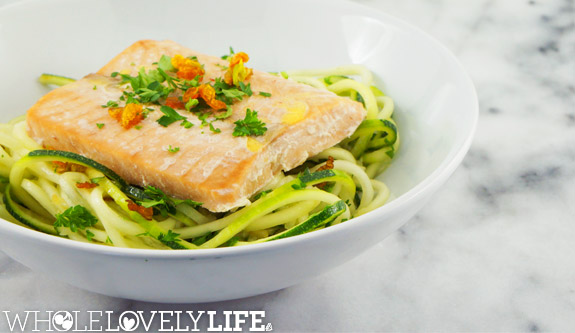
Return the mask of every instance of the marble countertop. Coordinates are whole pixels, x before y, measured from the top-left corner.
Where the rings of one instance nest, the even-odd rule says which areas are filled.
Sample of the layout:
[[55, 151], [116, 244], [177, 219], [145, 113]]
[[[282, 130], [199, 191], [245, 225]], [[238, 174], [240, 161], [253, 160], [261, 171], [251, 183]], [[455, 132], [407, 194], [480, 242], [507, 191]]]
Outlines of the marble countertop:
[[[441, 41], [460, 59], [475, 83], [480, 101], [480, 117], [476, 137], [464, 162], [437, 195], [406, 225], [363, 255], [318, 278], [284, 290], [251, 298], [219, 303], [178, 305], [145, 303], [107, 297], [80, 290], [31, 271], [0, 252], [0, 309], [13, 311], [59, 309], [116, 311], [135, 310], [264, 310], [275, 331], [532, 331], [575, 331], [575, 5], [573, 0], [455, 0], [429, 1], [355, 0], [416, 24]], [[0, 317], [0, 333], [9, 330], [5, 319]]]

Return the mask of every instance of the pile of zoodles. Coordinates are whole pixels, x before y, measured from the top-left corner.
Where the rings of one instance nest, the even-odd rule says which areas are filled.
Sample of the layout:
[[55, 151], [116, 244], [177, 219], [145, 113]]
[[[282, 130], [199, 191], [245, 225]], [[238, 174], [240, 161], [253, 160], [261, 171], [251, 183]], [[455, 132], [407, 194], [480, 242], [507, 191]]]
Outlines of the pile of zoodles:
[[[121, 247], [151, 249], [202, 249], [260, 243], [297, 235], [334, 225], [366, 213], [384, 204], [390, 195], [385, 184], [375, 179], [390, 163], [399, 146], [399, 138], [393, 117], [394, 101], [375, 87], [372, 74], [362, 66], [351, 65], [324, 70], [310, 70], [282, 72], [285, 77], [359, 101], [365, 106], [368, 115], [351, 137], [309, 159], [300, 167], [280, 174], [264, 188], [253, 196], [250, 205], [225, 213], [213, 213], [189, 200], [176, 200], [153, 188], [143, 188], [129, 184], [111, 170], [92, 160], [74, 153], [43, 149], [27, 135], [25, 115], [0, 126], [0, 188], [1, 192], [0, 217], [19, 225], [46, 233], [79, 241]], [[163, 201], [164, 210], [155, 209], [152, 217], [146, 217], [129, 206], [151, 197]], [[43, 76], [44, 82], [62, 84], [72, 81], [58, 77]], [[96, 184], [85, 187], [78, 184]]]

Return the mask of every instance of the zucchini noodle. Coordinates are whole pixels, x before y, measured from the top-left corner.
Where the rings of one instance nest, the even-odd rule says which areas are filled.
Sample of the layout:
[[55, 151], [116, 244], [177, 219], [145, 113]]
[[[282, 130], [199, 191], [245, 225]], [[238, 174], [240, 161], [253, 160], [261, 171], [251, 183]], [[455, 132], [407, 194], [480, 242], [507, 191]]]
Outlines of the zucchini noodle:
[[[250, 205], [225, 213], [214, 213], [185, 201], [177, 204], [175, 210], [163, 215], [157, 213], [150, 218], [130, 208], [130, 202], [141, 199], [142, 189], [128, 184], [112, 171], [94, 161], [73, 153], [44, 150], [27, 135], [25, 115], [0, 126], [0, 217], [19, 225], [69, 239], [111, 246], [148, 249], [199, 249], [254, 244], [302, 234], [343, 222], [371, 211], [384, 204], [391, 193], [384, 183], [374, 178], [386, 169], [398, 148], [400, 142], [396, 123], [392, 118], [394, 110], [393, 100], [376, 88], [372, 73], [362, 66], [350, 65], [330, 69], [293, 71], [281, 73], [290, 79], [361, 102], [366, 110], [366, 118], [349, 138], [309, 159], [300, 167], [280, 174], [259, 192], [252, 196]], [[64, 212], [79, 206], [84, 207], [96, 220], [82, 227], [59, 224], [58, 219]], [[43, 76], [44, 83], [62, 85], [74, 80], [55, 76]], [[59, 170], [58, 163], [69, 163], [77, 168]], [[84, 187], [77, 185], [91, 182], [97, 185]]]

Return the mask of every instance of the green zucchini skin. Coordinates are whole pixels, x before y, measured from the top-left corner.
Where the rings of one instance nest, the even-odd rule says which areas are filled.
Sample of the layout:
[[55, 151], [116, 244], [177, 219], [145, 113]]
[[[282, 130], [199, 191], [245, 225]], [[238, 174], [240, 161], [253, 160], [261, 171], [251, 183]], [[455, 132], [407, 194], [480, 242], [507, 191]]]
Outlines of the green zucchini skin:
[[[119, 191], [130, 197], [143, 200], [146, 196], [141, 188], [129, 184], [115, 172], [103, 165], [93, 160], [78, 154], [65, 151], [40, 149], [31, 151], [25, 158], [40, 161], [56, 161], [73, 163], [93, 168], [101, 172], [113, 183], [117, 186]], [[319, 212], [310, 216], [307, 220], [288, 230], [257, 242], [262, 242], [295, 236], [315, 230], [333, 221], [347, 210], [347, 206], [343, 199], [325, 207]], [[347, 180], [348, 176], [336, 170], [327, 170], [317, 171], [312, 173], [307, 170], [295, 180], [277, 189], [263, 200], [267, 201], [279, 193], [296, 191], [290, 186], [299, 183], [302, 188], [322, 182], [335, 180], [341, 178], [340, 181]], [[12, 198], [8, 184], [4, 198], [8, 212], [21, 222], [35, 229], [52, 234], [56, 234], [56, 230], [49, 224], [41, 221], [23, 210]], [[135, 215], [134, 220], [143, 225], [150, 234], [156, 236], [165, 231], [150, 225], [149, 221], [144, 221]], [[166, 244], [175, 249], [186, 249], [198, 248], [177, 237], [176, 244]], [[350, 177], [349, 182], [354, 187]]]
[[298, 177], [299, 179], [304, 185], [309, 183], [313, 183], [314, 184], [318, 182], [316, 181], [322, 180], [326, 178], [332, 177], [336, 175], [336, 174], [337, 173], [330, 169], [318, 171], [312, 172], [314, 173], [308, 172], [310, 171], [306, 169], [303, 174], [302, 174]]
[[20, 222], [36, 230], [53, 235], [57, 235], [56, 229], [50, 224], [46, 223], [42, 221], [38, 218], [32, 215], [27, 212], [18, 204], [12, 198], [10, 185], [8, 184], [5, 189], [3, 199], [4, 204], [6, 208], [7, 212]]
[[294, 236], [310, 232], [334, 220], [344, 212], [347, 208], [347, 206], [343, 200], [340, 200], [331, 205], [326, 206], [323, 210], [311, 216], [305, 221], [294, 227], [290, 229], [266, 239], [266, 241], [270, 241]]
[[132, 185], [129, 185], [123, 189], [123, 192], [130, 197], [134, 199], [141, 200], [148, 199], [149, 197], [145, 194], [144, 190], [136, 186]]
[[113, 171], [107, 167], [91, 159], [72, 152], [56, 150], [33, 150], [27, 156], [27, 158], [38, 159], [44, 161], [51, 161], [70, 162], [93, 168], [101, 172], [121, 189], [124, 190], [129, 186], [125, 180]]
[[[384, 140], [379, 144], [377, 148], [381, 148], [384, 147], [393, 145], [397, 140], [397, 127], [393, 123], [388, 120], [378, 119], [369, 119], [363, 121], [357, 129], [355, 133], [350, 137], [350, 141], [365, 135], [381, 133]], [[377, 147], [370, 147], [371, 148], [376, 148]]]

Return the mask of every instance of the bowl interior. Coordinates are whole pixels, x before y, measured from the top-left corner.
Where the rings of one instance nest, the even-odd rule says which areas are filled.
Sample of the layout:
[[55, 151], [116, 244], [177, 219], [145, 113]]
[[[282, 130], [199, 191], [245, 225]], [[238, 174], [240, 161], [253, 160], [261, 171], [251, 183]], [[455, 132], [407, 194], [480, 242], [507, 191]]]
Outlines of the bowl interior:
[[[144, 7], [140, 1], [27, 1], [0, 12], [0, 71], [4, 79], [0, 81], [0, 87], [5, 97], [1, 102], [0, 120], [5, 121], [21, 114], [49, 89], [36, 82], [37, 75], [46, 72], [78, 78], [95, 71], [127, 46], [139, 39], [171, 39], [204, 53], [219, 55], [227, 53], [230, 45], [251, 55], [250, 64], [255, 68], [272, 71], [306, 68], [320, 68], [349, 64], [363, 64], [373, 71], [385, 92], [395, 100], [402, 144], [399, 154], [382, 178], [390, 187], [394, 197], [402, 195], [432, 173], [441, 164], [454, 156], [472, 131], [474, 124], [474, 99], [469, 96], [474, 91], [458, 64], [448, 52], [431, 39], [400, 21], [351, 3], [335, 1], [293, 1], [288, 4], [277, 1], [252, 1], [248, 4], [235, 1], [202, 2], [178, 0]], [[178, 19], [178, 14], [189, 19]]]
[[[397, 19], [357, 4], [338, 0], [302, 0], [282, 1], [254, 0], [243, 2], [231, 0], [207, 1], [172, 0], [168, 2], [133, 0], [27, 0], [0, 9], [0, 87], [3, 97], [0, 101], [0, 121], [4, 122], [22, 114], [49, 90], [35, 81], [42, 72], [78, 78], [97, 70], [130, 44], [141, 39], [170, 39], [203, 53], [218, 55], [227, 54], [229, 46], [250, 54], [250, 67], [271, 71], [327, 67], [350, 64], [363, 64], [373, 71], [384, 92], [394, 99], [402, 145], [392, 164], [381, 177], [390, 188], [395, 201], [359, 218], [353, 223], [344, 223], [321, 231], [261, 245], [201, 251], [143, 251], [111, 248], [69, 241], [27, 230], [11, 224], [0, 223], [0, 244], [4, 251], [31, 268], [51, 274], [72, 284], [87, 288], [85, 281], [94, 280], [89, 290], [115, 296], [156, 301], [211, 301], [243, 297], [280, 289], [321, 273], [352, 258], [383, 238], [413, 215], [456, 167], [469, 147], [477, 117], [477, 101], [472, 83], [451, 53], [424, 33]], [[233, 278], [241, 269], [245, 277], [240, 290], [222, 291], [212, 276]], [[169, 269], [181, 271], [181, 279], [164, 288], [157, 288], [155, 277]], [[183, 296], [177, 288], [189, 284], [190, 277], [203, 286]], [[69, 272], [65, 274], [53, 270], [52, 260], [58, 260]], [[121, 280], [115, 281], [103, 273], [110, 271], [121, 271]], [[129, 283], [125, 276], [139, 277], [146, 276], [148, 280]], [[89, 275], [96, 261], [102, 275]], [[187, 265], [187, 260], [196, 260], [193, 265]]]

